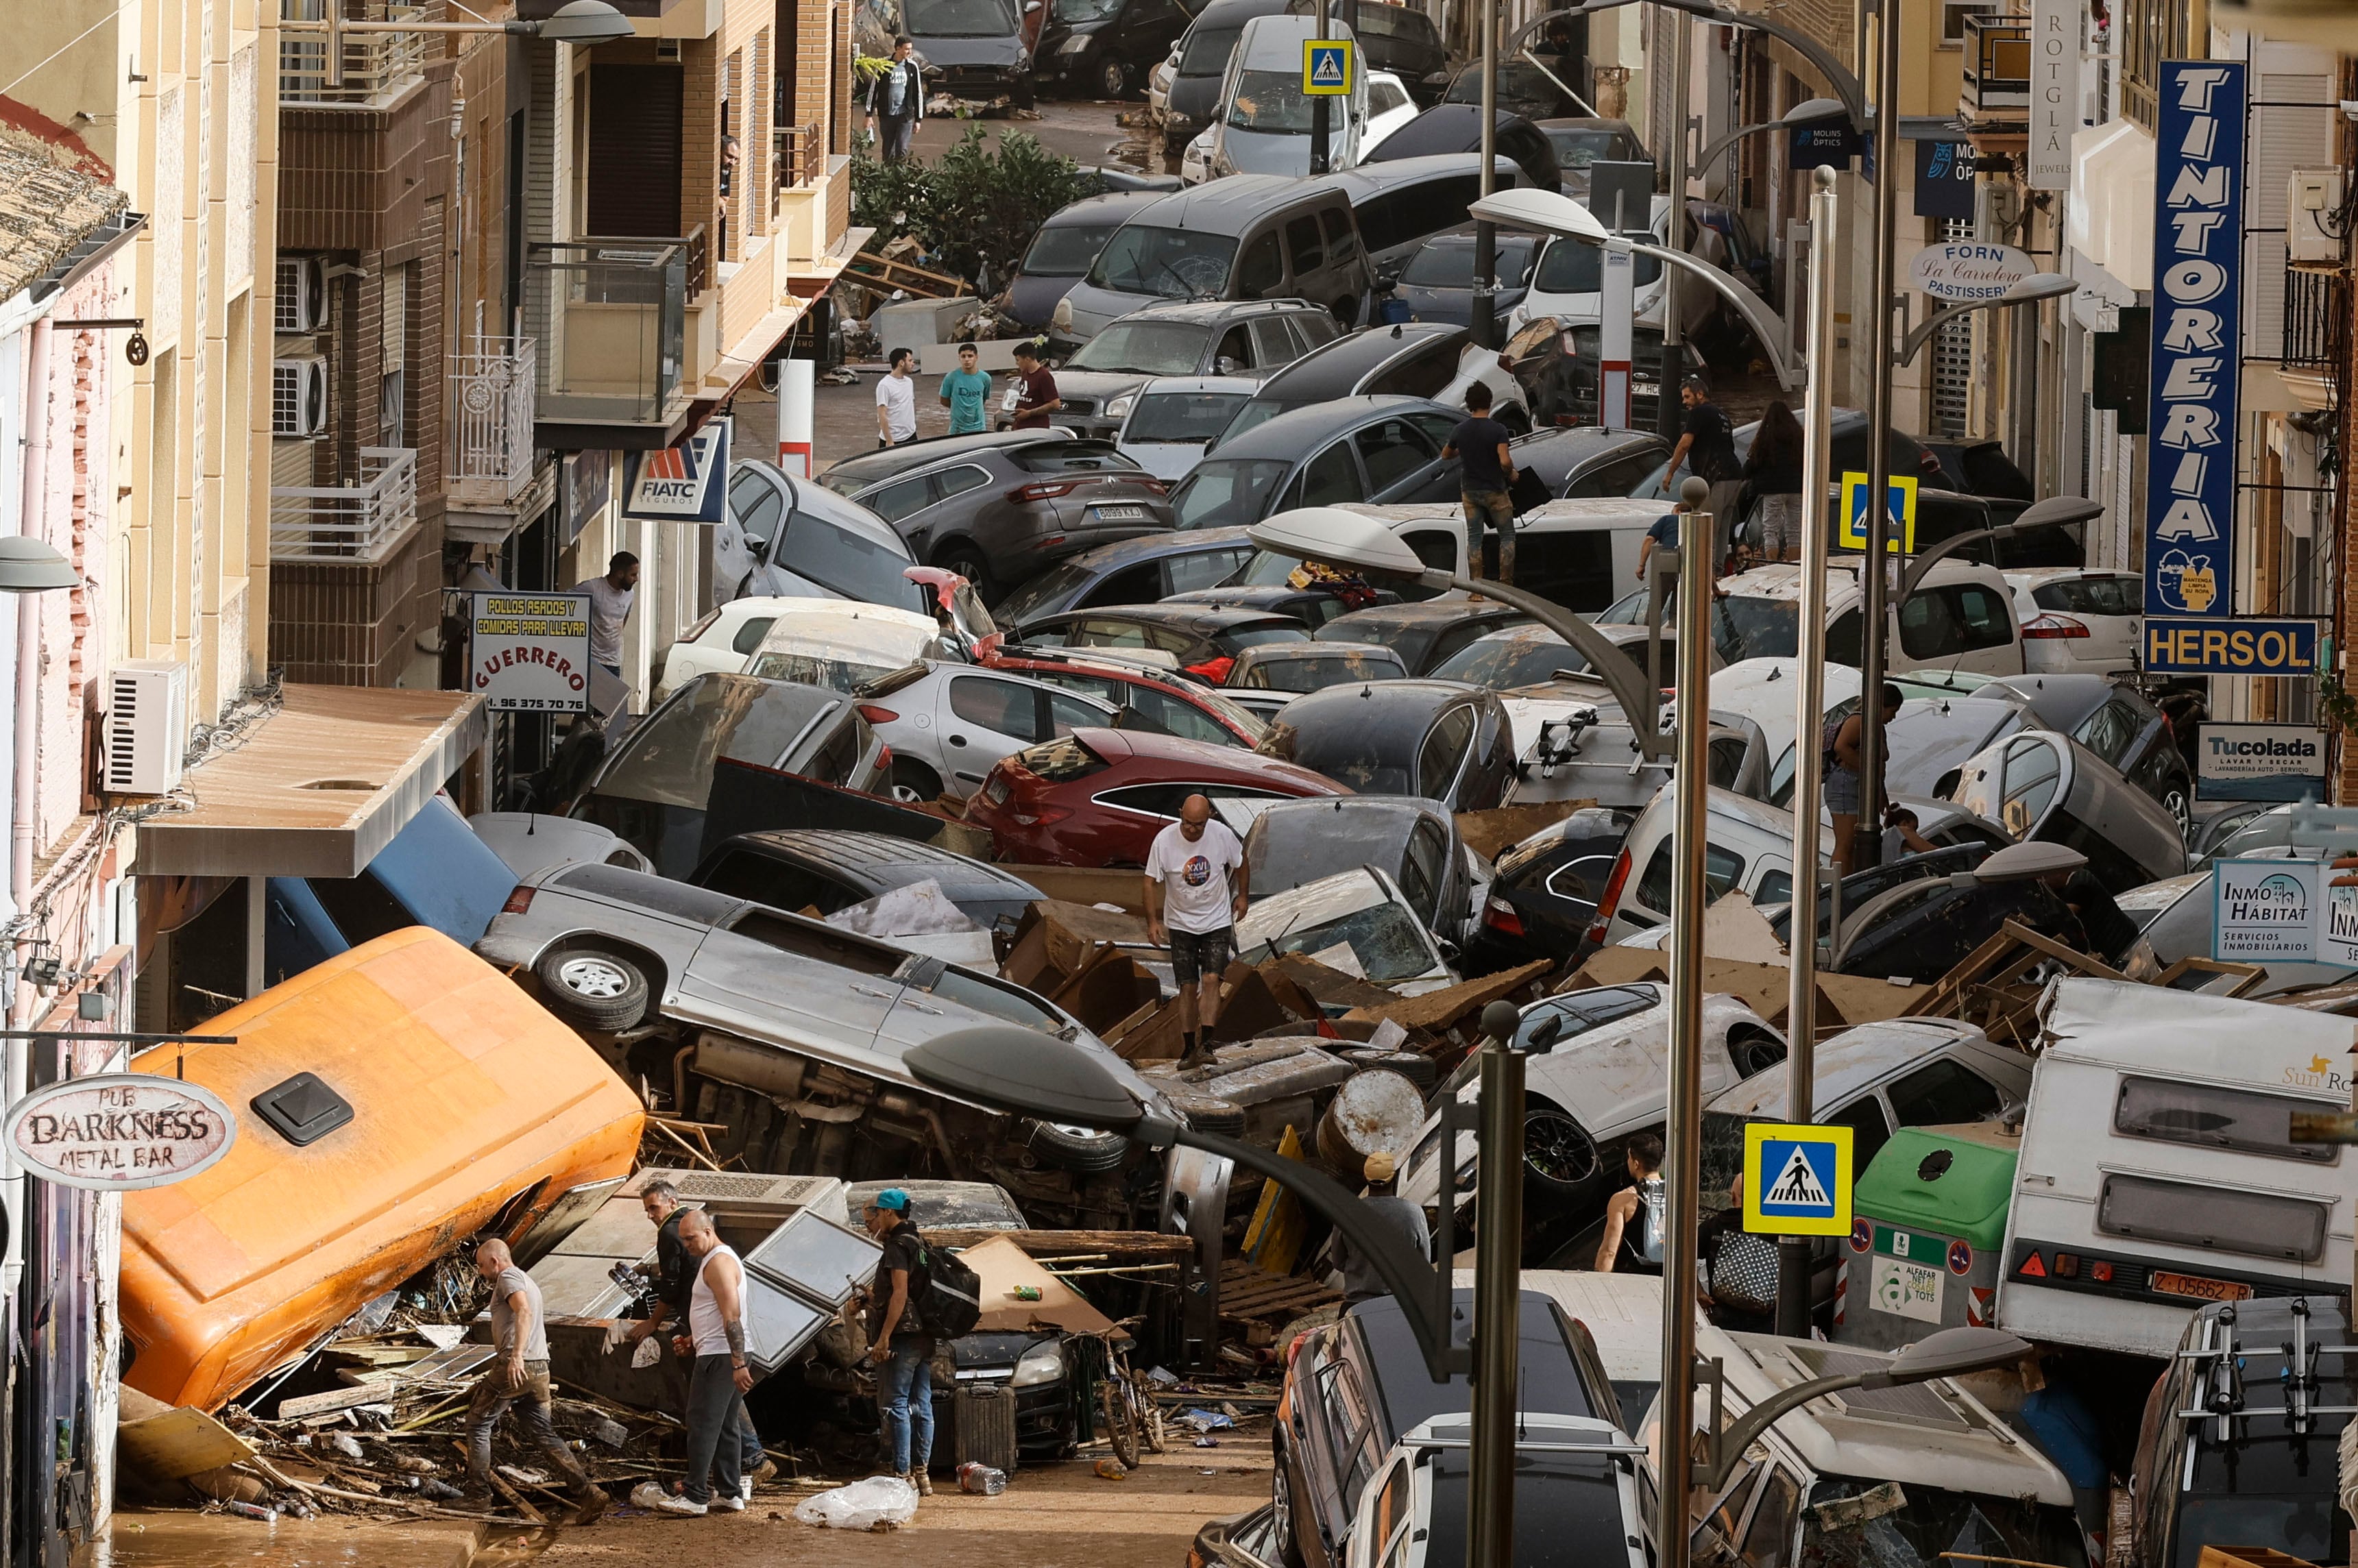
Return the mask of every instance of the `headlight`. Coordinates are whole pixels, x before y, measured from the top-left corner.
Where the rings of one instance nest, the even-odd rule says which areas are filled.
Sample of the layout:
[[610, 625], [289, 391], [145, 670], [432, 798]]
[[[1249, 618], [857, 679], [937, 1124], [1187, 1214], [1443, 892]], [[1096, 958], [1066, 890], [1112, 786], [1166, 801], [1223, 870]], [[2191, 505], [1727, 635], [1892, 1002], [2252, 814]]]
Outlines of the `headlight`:
[[1076, 55], [1086, 51], [1090, 42], [1090, 35], [1076, 34], [1067, 38], [1059, 48], [1057, 52], [1061, 55]]
[[1068, 297], [1059, 299], [1052, 313], [1052, 327], [1056, 330], [1069, 332], [1073, 327], [1073, 312]]
[[1051, 1340], [1036, 1346], [1018, 1360], [1010, 1384], [1018, 1389], [1059, 1381], [1065, 1375], [1065, 1363], [1061, 1342]]
[[1105, 406], [1103, 412], [1109, 417], [1119, 418], [1126, 416], [1131, 408], [1135, 394], [1128, 394], [1116, 397]]

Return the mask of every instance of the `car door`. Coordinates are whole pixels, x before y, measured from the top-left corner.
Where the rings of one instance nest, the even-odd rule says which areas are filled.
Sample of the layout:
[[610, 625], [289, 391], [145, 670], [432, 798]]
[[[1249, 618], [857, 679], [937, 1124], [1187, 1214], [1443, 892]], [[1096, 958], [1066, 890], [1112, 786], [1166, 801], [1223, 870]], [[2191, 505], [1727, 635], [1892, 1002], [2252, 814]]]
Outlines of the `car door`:
[[1368, 500], [1367, 486], [1348, 437], [1337, 438], [1318, 451], [1300, 470], [1289, 489], [1293, 499], [1282, 504], [1280, 510], [1299, 506], [1336, 505]]
[[962, 799], [980, 785], [992, 766], [1003, 757], [1049, 738], [1044, 731], [1041, 701], [1045, 688], [1028, 681], [994, 674], [958, 672], [946, 678], [935, 721], [941, 737], [938, 769], [948, 793]]
[[1455, 811], [1459, 783], [1465, 770], [1476, 727], [1476, 712], [1471, 704], [1453, 704], [1436, 718], [1420, 746], [1417, 769], [1418, 793]]
[[665, 1005], [666, 1013], [687, 1023], [706, 1025], [752, 1040], [771, 1042], [861, 1071], [873, 1071], [872, 1044], [901, 987], [892, 975], [847, 970], [802, 947], [806, 930], [760, 905], [749, 905], [708, 932], [675, 981], [675, 995]]
[[1455, 465], [1442, 460], [1439, 448], [1413, 422], [1402, 416], [1390, 416], [1365, 426], [1353, 434], [1353, 442], [1365, 471], [1371, 499], [1382, 504], [1437, 499], [1433, 491], [1445, 478], [1455, 490]]
[[1252, 319], [1249, 325], [1256, 370], [1273, 371], [1290, 363], [1304, 351], [1286, 314], [1271, 313]]

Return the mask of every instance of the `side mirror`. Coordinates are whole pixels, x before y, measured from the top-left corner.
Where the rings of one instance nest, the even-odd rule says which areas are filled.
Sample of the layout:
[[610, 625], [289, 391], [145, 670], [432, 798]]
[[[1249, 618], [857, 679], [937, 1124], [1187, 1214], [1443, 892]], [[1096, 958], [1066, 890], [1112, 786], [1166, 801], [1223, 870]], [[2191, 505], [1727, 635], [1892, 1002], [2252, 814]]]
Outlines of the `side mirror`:
[[1238, 361], [1232, 356], [1222, 355], [1217, 358], [1215, 363], [1215, 373], [1223, 376], [1231, 376], [1237, 374], [1242, 368]]
[[767, 552], [770, 541], [767, 537], [745, 535], [742, 539], [746, 546], [756, 558], [766, 558]]

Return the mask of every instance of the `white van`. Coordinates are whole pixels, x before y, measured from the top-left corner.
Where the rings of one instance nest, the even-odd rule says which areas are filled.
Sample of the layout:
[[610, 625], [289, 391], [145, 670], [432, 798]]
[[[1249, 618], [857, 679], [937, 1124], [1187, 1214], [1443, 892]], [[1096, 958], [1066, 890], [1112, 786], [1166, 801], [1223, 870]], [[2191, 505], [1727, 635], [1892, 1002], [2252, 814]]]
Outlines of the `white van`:
[[[1888, 606], [1887, 660], [1891, 668], [2005, 675], [2024, 673], [2023, 638], [2011, 589], [2001, 572], [1986, 565], [1947, 559], [1937, 563], [1905, 603]], [[1712, 627], [1722, 655], [1730, 665], [1759, 657], [1792, 657], [1798, 654], [1801, 568], [1793, 563], [1761, 566], [1719, 581]], [[1860, 568], [1864, 557], [1844, 557], [1828, 563], [1826, 659], [1829, 664], [1859, 667], [1863, 659]], [[1632, 591], [1596, 617], [1602, 623], [1643, 619], [1644, 595]]]
[[[1204, 178], [1215, 179], [1239, 172], [1306, 177], [1311, 174], [1314, 117], [1319, 100], [1304, 92], [1305, 46], [1322, 35], [1319, 19], [1305, 16], [1256, 16], [1246, 22], [1230, 58], [1203, 157]], [[1357, 163], [1368, 115], [1367, 72], [1353, 70], [1347, 92], [1328, 99], [1328, 171], [1347, 170]], [[1332, 20], [1325, 25], [1324, 38], [1351, 43], [1349, 27]]]
[[2125, 982], [2066, 978], [2056, 984], [2043, 1018], [2048, 1043], [2034, 1069], [1996, 1308], [1997, 1325], [2030, 1339], [2164, 1357], [2173, 1355], [2192, 1313], [2206, 1303], [2346, 1286], [2358, 1190], [2358, 1157], [2341, 1145], [2291, 1142], [2288, 1119], [2293, 1111], [2345, 1109], [2350, 1103], [2352, 1022], [2343, 1017]]
[[[1767, 1429], [1715, 1487], [1694, 1493], [1693, 1561], [1701, 1568], [1892, 1568], [1892, 1564], [2006, 1563], [2085, 1568], [2088, 1555], [2066, 1476], [1952, 1379], [1882, 1390], [1855, 1389], [1803, 1403]], [[1722, 1369], [1722, 1431], [1772, 1394], [1808, 1380], [1867, 1371], [1891, 1357], [1875, 1351], [1706, 1327], [1697, 1330], [1696, 1355]], [[1640, 1436], [1658, 1459], [1668, 1415], [1659, 1404]], [[1699, 1389], [1690, 1430], [1707, 1431], [1712, 1409], [1710, 1391]]]
[[[1760, 905], [1790, 903], [1793, 876], [1793, 813], [1716, 786], [1709, 791], [1706, 812], [1705, 887], [1712, 903], [1731, 891], [1742, 891]], [[1640, 814], [1617, 859], [1599, 900], [1589, 936], [1609, 946], [1671, 920], [1675, 791], [1666, 784]], [[1830, 859], [1833, 846], [1831, 826], [1821, 826], [1821, 856]]]
[[[1566, 237], [1551, 239], [1536, 261], [1524, 298], [1510, 312], [1506, 330], [1510, 334], [1533, 320], [1553, 318], [1563, 330], [1601, 320], [1602, 247]], [[1662, 261], [1642, 254], [1634, 258], [1632, 271], [1634, 320], [1640, 325], [1660, 328], [1661, 319]], [[1667, 244], [1668, 196], [1653, 197], [1650, 214], [1651, 242], [1658, 245]], [[1596, 214], [1609, 227], [1612, 214]]]

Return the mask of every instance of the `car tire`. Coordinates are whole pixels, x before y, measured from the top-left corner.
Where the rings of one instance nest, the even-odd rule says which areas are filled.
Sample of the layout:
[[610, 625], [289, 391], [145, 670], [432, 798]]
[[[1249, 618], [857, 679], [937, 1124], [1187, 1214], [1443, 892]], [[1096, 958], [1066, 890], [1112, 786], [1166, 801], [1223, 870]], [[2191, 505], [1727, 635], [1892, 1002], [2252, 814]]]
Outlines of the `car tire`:
[[988, 562], [979, 550], [971, 545], [961, 542], [946, 548], [938, 554], [934, 563], [937, 568], [953, 572], [968, 579], [978, 596], [988, 605], [998, 597]]
[[1510, 434], [1518, 436], [1530, 434], [1533, 427], [1533, 422], [1531, 414], [1519, 404], [1510, 403], [1494, 416], [1509, 430]]
[[1081, 1175], [1100, 1173], [1118, 1168], [1127, 1156], [1130, 1141], [1124, 1135], [1102, 1130], [1035, 1120], [1029, 1125], [1028, 1144], [1051, 1163], [1072, 1173]]
[[545, 954], [535, 966], [544, 1006], [569, 1023], [600, 1032], [615, 1033], [636, 1025], [646, 1013], [652, 990], [644, 971], [631, 960], [601, 948], [576, 948]]
[[1554, 1198], [1568, 1198], [1589, 1188], [1595, 1182], [1601, 1165], [1595, 1141], [1571, 1114], [1541, 1100], [1526, 1110], [1524, 1131], [1524, 1165], [1527, 1185]]
[[1731, 1034], [1727, 1044], [1728, 1054], [1739, 1077], [1750, 1077], [1781, 1064], [1787, 1056], [1787, 1047], [1772, 1035], [1747, 1031]]
[[1095, 81], [1097, 95], [1103, 100], [1117, 101], [1125, 97], [1128, 92], [1127, 71], [1118, 59], [1108, 59], [1096, 67]]
[[1029, 110], [1036, 105], [1036, 85], [1033, 79], [1028, 75], [1011, 89], [1011, 97], [1015, 108]]
[[1303, 1568], [1303, 1559], [1297, 1541], [1291, 1479], [1283, 1443], [1273, 1443], [1271, 1490], [1271, 1504], [1278, 1560], [1283, 1568]]
[[944, 791], [943, 781], [929, 766], [913, 759], [896, 756], [892, 765], [890, 788], [892, 799], [906, 805], [930, 805], [940, 797]]

